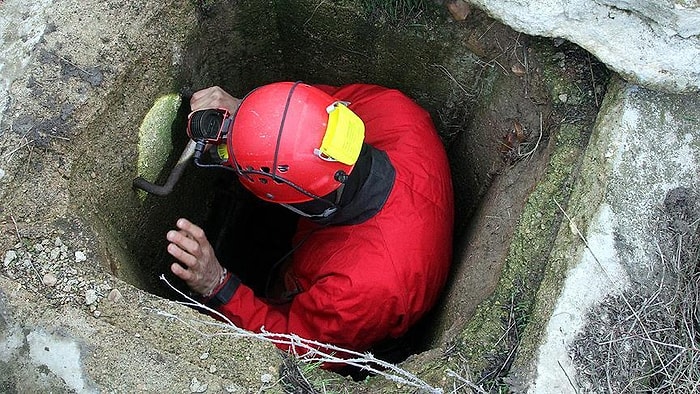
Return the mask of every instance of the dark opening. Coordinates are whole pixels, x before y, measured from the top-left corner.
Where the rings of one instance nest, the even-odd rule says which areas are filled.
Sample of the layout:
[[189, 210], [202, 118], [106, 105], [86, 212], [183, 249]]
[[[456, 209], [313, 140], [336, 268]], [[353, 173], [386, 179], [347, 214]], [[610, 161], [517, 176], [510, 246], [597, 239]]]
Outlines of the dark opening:
[[298, 218], [295, 214], [281, 206], [261, 200], [240, 186], [237, 177], [233, 174], [220, 174], [214, 184], [212, 201], [203, 224], [206, 233], [215, 250], [222, 265], [235, 274], [258, 295], [266, 298], [270, 296], [270, 286], [274, 286], [277, 270], [293, 249], [292, 240]]

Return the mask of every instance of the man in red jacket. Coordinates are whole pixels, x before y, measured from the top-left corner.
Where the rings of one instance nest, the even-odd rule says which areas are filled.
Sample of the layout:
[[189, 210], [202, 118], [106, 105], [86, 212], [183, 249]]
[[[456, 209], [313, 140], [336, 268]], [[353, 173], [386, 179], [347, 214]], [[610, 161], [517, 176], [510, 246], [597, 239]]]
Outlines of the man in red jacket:
[[451, 259], [453, 219], [453, 196], [450, 174], [445, 152], [428, 113], [399, 91], [372, 85], [355, 84], [342, 87], [312, 86], [301, 83], [281, 82], [259, 87], [239, 101], [216, 86], [196, 92], [191, 99], [191, 110], [222, 108], [233, 114], [233, 122], [224, 147], [217, 147], [226, 165], [237, 172], [241, 184], [261, 199], [283, 205], [301, 216], [293, 241], [294, 251], [281, 270], [281, 291], [276, 302], [263, 298], [222, 267], [202, 229], [185, 219], [177, 220], [177, 230], [168, 231], [168, 252], [179, 261], [171, 266], [172, 272], [237, 325], [248, 330], [295, 334], [304, 338], [362, 352], [382, 340], [400, 337], [434, 305], [445, 282]]

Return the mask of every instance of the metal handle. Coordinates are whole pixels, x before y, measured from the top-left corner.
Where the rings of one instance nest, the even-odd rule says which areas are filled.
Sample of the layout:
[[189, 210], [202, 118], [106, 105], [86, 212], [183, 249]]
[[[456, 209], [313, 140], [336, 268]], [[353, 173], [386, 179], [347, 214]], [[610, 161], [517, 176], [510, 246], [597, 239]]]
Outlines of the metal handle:
[[172, 192], [175, 185], [181, 176], [189, 161], [194, 155], [196, 143], [192, 140], [189, 140], [178, 161], [172, 170], [163, 186], [157, 185], [148, 181], [142, 177], [135, 178], [132, 183], [134, 187], [158, 196], [165, 196]]

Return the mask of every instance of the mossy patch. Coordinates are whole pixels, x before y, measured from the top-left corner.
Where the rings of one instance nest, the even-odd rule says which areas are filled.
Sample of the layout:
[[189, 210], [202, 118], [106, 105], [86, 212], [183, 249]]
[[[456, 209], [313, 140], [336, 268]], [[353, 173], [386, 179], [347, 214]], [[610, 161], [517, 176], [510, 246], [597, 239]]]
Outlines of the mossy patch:
[[153, 105], [144, 118], [139, 128], [137, 171], [138, 175], [150, 181], [155, 181], [158, 176], [164, 167], [173, 150], [172, 139], [172, 126], [176, 119], [182, 100], [179, 94], [170, 94], [157, 98]]
[[[544, 61], [542, 73], [552, 100], [557, 103], [553, 115], [555, 127], [544, 133], [550, 137], [547, 148], [549, 156], [544, 172], [527, 199], [512, 238], [498, 284], [493, 294], [477, 308], [474, 315], [458, 337], [456, 347], [470, 370], [476, 374], [485, 386], [497, 391], [507, 387], [504, 379], [521, 352], [533, 357], [542, 327], [546, 322], [543, 316], [551, 313], [551, 305], [560, 291], [561, 283], [550, 278], [561, 278], [565, 269], [551, 253], [554, 243], [566, 219], [562, 211], [568, 206], [573, 184], [578, 177], [583, 155], [587, 147], [597, 108], [596, 83], [605, 84], [587, 76], [588, 68], [575, 62], [569, 57], [581, 55], [573, 48], [566, 48], [566, 59], [545, 49], [542, 53]], [[562, 100], [559, 95], [573, 96], [571, 92], [577, 92], [577, 100]], [[524, 341], [525, 332], [532, 333]]]
[[462, 353], [467, 359], [472, 371], [483, 371], [483, 375], [494, 374], [493, 379], [508, 370], [522, 333], [529, 321], [534, 306], [534, 297], [540, 285], [547, 263], [552, 242], [563, 216], [557, 206], [557, 202], [563, 203], [569, 198], [572, 173], [580, 157], [588, 137], [584, 126], [562, 125], [559, 131], [553, 135], [550, 143], [552, 148], [548, 169], [528, 200], [515, 232], [498, 286], [491, 298], [478, 307], [475, 315], [462, 333], [461, 340]]

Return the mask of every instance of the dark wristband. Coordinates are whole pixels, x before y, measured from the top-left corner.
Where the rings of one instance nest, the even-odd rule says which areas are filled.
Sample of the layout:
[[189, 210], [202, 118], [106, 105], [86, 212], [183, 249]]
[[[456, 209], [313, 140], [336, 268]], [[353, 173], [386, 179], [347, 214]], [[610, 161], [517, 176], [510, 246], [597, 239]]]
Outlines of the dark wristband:
[[228, 274], [227, 278], [226, 278], [224, 283], [219, 287], [217, 291], [208, 298], [205, 302], [207, 306], [215, 309], [222, 305], [228, 303], [238, 288], [240, 284], [240, 279], [236, 276], [232, 274]]

